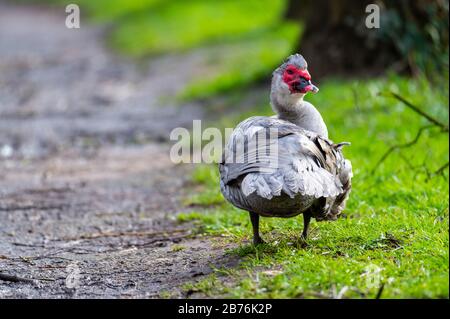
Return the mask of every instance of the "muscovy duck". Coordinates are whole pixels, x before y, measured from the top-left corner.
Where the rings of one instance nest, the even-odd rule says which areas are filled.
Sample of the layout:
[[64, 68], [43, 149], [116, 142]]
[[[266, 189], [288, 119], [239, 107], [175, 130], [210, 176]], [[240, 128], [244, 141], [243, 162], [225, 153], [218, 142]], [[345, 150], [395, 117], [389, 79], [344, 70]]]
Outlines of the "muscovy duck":
[[231, 134], [225, 147], [219, 167], [221, 192], [230, 203], [239, 208], [249, 212], [253, 230], [253, 244], [264, 243], [259, 233], [259, 216], [270, 217], [291, 217], [303, 213], [304, 219], [304, 228], [300, 238], [306, 239], [311, 218], [318, 220], [335, 220], [344, 208], [351, 189], [352, 168], [349, 160], [345, 159], [342, 153], [342, 147], [350, 144], [346, 142], [336, 144], [328, 139], [328, 130], [318, 110], [310, 103], [302, 100], [308, 92], [317, 93], [319, 89], [311, 83], [311, 77], [307, 69], [307, 61], [298, 53], [287, 58], [285, 62], [273, 72], [270, 97], [272, 109], [278, 114], [271, 117], [255, 116], [241, 122]]

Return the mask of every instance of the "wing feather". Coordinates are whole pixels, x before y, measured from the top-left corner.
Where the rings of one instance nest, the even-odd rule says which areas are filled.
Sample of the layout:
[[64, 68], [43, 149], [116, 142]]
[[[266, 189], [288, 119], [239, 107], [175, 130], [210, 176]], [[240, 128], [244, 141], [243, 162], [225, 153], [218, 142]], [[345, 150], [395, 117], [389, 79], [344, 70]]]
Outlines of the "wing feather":
[[[225, 159], [236, 158], [236, 143], [247, 143], [244, 148], [244, 153], [237, 156], [239, 162], [220, 163], [221, 177], [226, 185], [235, 180], [242, 179], [241, 186], [242, 193], [246, 196], [256, 192], [258, 196], [269, 199], [274, 196], [278, 196], [283, 192], [292, 197], [298, 194], [313, 196], [317, 198], [335, 196], [343, 192], [342, 185], [337, 174], [331, 150], [333, 144], [329, 141], [318, 137], [314, 133], [303, 130], [291, 123], [274, 118], [260, 117], [253, 117], [241, 123], [233, 133], [226, 148]], [[267, 144], [248, 144], [253, 137], [268, 129], [276, 129], [277, 134], [270, 142], [277, 141], [277, 154], [272, 153]], [[252, 158], [251, 162], [244, 161]]]

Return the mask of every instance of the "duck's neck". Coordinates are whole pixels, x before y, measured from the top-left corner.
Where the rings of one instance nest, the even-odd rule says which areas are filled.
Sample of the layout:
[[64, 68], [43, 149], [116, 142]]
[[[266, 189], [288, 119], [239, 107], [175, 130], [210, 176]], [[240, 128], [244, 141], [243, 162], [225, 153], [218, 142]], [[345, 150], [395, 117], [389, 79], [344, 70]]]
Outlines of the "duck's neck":
[[303, 96], [295, 96], [291, 95], [281, 96], [275, 96], [271, 93], [271, 101], [272, 107], [277, 114], [279, 119], [285, 120], [295, 124], [302, 128], [316, 133], [328, 139], [328, 130], [319, 111], [310, 103], [303, 100]]

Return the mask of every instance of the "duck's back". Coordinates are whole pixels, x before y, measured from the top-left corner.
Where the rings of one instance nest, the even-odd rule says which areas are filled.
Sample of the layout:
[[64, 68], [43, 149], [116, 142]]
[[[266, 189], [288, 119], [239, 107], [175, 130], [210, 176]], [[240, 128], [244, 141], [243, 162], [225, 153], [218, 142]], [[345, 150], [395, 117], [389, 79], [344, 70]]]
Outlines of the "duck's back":
[[319, 201], [330, 198], [334, 199], [345, 192], [346, 188], [339, 175], [346, 164], [339, 149], [331, 142], [326, 139], [286, 121], [271, 117], [252, 117], [239, 124], [230, 137], [224, 151], [222, 161], [219, 165], [221, 181], [221, 190], [226, 199], [237, 207], [266, 216], [288, 217], [301, 213]]

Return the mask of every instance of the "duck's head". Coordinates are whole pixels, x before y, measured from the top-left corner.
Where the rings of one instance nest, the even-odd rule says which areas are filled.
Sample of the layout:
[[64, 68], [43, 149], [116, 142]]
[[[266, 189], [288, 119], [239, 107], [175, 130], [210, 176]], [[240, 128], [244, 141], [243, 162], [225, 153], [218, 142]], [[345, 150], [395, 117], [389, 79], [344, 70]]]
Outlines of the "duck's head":
[[280, 103], [284, 100], [288, 101], [302, 99], [308, 92], [317, 93], [320, 89], [311, 83], [311, 77], [307, 68], [307, 63], [301, 54], [295, 54], [288, 57], [283, 64], [276, 69], [273, 73], [271, 92], [272, 98], [276, 98]]

